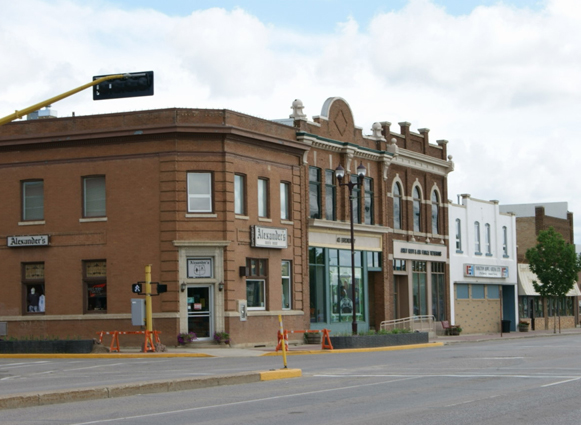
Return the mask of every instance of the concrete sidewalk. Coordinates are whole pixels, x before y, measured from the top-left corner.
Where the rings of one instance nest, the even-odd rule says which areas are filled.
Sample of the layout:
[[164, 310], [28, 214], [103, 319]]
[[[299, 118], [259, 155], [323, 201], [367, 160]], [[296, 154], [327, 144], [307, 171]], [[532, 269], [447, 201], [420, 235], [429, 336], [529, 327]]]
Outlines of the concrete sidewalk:
[[438, 336], [432, 340], [436, 342], [441, 342], [446, 345], [451, 344], [467, 342], [475, 342], [496, 340], [519, 339], [541, 337], [564, 336], [581, 336], [581, 328], [572, 328], [568, 329], [562, 329], [559, 334], [559, 328], [555, 334], [553, 329], [545, 330], [539, 330], [524, 332], [512, 332], [500, 334], [501, 333], [485, 334], [463, 334], [456, 336]]

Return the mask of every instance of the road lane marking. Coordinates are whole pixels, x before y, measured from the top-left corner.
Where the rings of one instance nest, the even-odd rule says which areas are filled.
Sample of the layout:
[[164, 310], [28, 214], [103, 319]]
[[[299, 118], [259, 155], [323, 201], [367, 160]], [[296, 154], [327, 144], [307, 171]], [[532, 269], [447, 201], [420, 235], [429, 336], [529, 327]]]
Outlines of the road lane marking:
[[358, 388], [388, 384], [403, 381], [415, 379], [419, 377], [414, 376], [402, 379], [355, 385], [345, 387], [328, 389], [291, 394], [244, 401], [221, 404], [176, 410], [164, 412], [159, 412], [148, 414], [123, 417], [111, 419], [106, 419], [80, 423], [72, 424], [70, 425], [88, 425], [135, 419], [161, 416], [195, 411], [200, 410], [216, 408], [224, 409], [224, 407], [240, 405], [267, 401], [294, 397], [305, 396], [315, 394], [348, 390]]
[[549, 384], [543, 385], [540, 387], [548, 387], [556, 385], [558, 385], [574, 381], [581, 379], [581, 377], [579, 377], [577, 378], [570, 379], [563, 381], [557, 382]]

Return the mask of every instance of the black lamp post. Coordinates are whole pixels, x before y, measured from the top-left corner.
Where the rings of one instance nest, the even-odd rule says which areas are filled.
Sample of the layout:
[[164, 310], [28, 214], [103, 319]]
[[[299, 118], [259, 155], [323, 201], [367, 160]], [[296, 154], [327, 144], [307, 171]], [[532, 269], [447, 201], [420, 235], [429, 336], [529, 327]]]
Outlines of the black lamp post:
[[339, 182], [339, 186], [346, 186], [349, 191], [350, 224], [351, 240], [351, 247], [352, 289], [353, 316], [352, 323], [352, 334], [357, 336], [356, 299], [355, 263], [354, 232], [353, 205], [353, 189], [358, 186], [361, 187], [363, 184], [363, 179], [366, 174], [366, 169], [361, 162], [357, 169], [357, 183], [352, 182], [349, 178], [346, 184], [342, 182], [346, 172], [340, 164], [335, 170], [335, 175]]

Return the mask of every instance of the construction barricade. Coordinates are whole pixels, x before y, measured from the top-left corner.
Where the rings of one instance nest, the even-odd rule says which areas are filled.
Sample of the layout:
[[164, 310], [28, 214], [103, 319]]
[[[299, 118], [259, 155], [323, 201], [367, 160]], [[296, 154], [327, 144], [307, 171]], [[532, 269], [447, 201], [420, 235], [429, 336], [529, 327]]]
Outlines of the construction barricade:
[[146, 330], [144, 331], [106, 331], [96, 332], [99, 336], [99, 343], [102, 343], [103, 337], [106, 335], [111, 335], [110, 352], [120, 352], [119, 335], [128, 335], [141, 334], [145, 335], [145, 339], [143, 347], [144, 352], [156, 352], [155, 344], [161, 344], [159, 337], [160, 331], [150, 331]]
[[[288, 345], [288, 334], [293, 333], [299, 333], [303, 334], [308, 333], [322, 333], [321, 344], [321, 349], [328, 349], [332, 350], [333, 348], [331, 343], [329, 334], [331, 330], [325, 329], [320, 330], [290, 330], [292, 331], [285, 330], [284, 333], [285, 348], [287, 351], [289, 350]], [[275, 351], [277, 352], [282, 349], [282, 343], [283, 339], [280, 330], [277, 333], [277, 337], [278, 341], [277, 346]]]

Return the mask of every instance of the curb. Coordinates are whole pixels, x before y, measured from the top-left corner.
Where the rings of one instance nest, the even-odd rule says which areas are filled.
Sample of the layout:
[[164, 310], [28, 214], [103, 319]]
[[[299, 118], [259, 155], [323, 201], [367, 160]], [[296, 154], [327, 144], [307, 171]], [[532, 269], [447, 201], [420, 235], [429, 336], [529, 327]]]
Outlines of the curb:
[[115, 358], [165, 358], [188, 357], [216, 357], [212, 355], [201, 353], [145, 353], [141, 352], [139, 353], [104, 353], [96, 354], [98, 353], [76, 354], [56, 354], [58, 353], [48, 354], [37, 353], [35, 354], [0, 354], [0, 359], [5, 358], [35, 359], [42, 358], [64, 358], [68, 359], [75, 358], [93, 359], [98, 358], [104, 358], [108, 359]]
[[[319, 354], [331, 354], [354, 353], [369, 352], [392, 351], [424, 348], [443, 347], [445, 344], [441, 342], [434, 342], [430, 343], [407, 345], [380, 347], [359, 348], [324, 350], [312, 350], [290, 351], [286, 351], [286, 355], [296, 355]], [[282, 356], [282, 351], [278, 351], [280, 352], [268, 353], [263, 354], [262, 356]]]
[[4, 396], [0, 396], [0, 410], [6, 409], [30, 407], [71, 402], [123, 397], [144, 394], [158, 393], [189, 390], [228, 385], [232, 385], [301, 377], [302, 373], [301, 369], [281, 369], [275, 370], [252, 372], [244, 372], [240, 373], [207, 377], [183, 378], [172, 380], [147, 381], [90, 388], [83, 388], [53, 391], [23, 393]]

